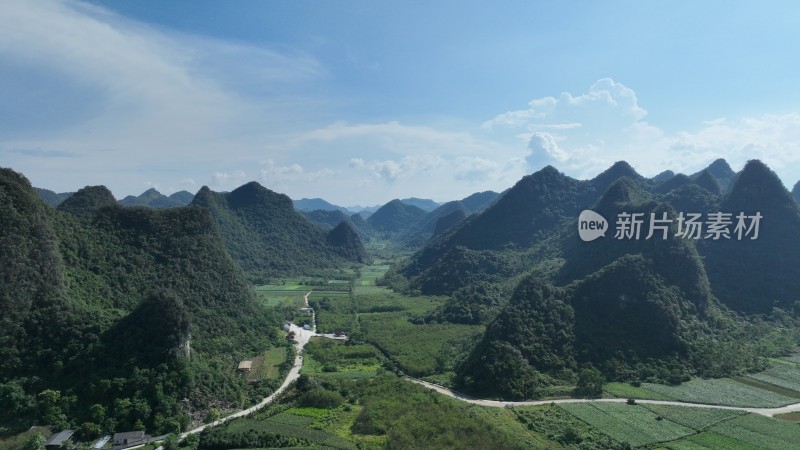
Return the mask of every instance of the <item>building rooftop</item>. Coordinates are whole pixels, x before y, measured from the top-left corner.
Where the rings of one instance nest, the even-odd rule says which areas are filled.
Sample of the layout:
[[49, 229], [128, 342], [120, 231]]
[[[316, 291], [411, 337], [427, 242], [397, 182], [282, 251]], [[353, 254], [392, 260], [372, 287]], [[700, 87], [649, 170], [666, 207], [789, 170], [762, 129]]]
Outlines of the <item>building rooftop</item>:
[[250, 370], [252, 367], [252, 361], [250, 360], [244, 360], [246, 361], [241, 361], [238, 366], [238, 370]]
[[115, 443], [126, 442], [124, 441], [132, 442], [142, 440], [144, 439], [145, 431], [130, 431], [128, 432], [122, 432], [114, 434], [113, 439]]
[[70, 439], [75, 432], [74, 430], [64, 430], [50, 436], [45, 442], [45, 446], [59, 446], [63, 445], [66, 441]]

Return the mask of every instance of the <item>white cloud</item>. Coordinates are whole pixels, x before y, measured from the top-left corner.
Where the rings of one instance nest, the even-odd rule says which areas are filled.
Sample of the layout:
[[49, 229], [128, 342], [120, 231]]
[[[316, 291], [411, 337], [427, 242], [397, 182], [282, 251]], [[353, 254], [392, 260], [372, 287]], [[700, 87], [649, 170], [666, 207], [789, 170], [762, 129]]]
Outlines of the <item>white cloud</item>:
[[600, 126], [610, 126], [621, 127], [643, 119], [648, 113], [639, 106], [637, 96], [633, 90], [609, 78], [603, 78], [594, 83], [586, 94], [574, 95], [565, 91], [558, 97], [545, 97], [532, 100], [528, 103], [529, 109], [507, 112], [499, 115], [483, 124], [484, 129], [507, 128], [521, 128], [533, 131], [545, 128], [562, 129], [585, 127], [593, 130]]
[[338, 173], [334, 170], [327, 168], [309, 171], [299, 164], [293, 163], [286, 165], [280, 165], [270, 159], [262, 162], [263, 167], [260, 171], [260, 179], [266, 187], [279, 192], [284, 192], [290, 189], [291, 186], [299, 184], [316, 182], [322, 179], [329, 178], [335, 178]]
[[[59, 179], [61, 184], [104, 183], [118, 191], [134, 190], [153, 175], [143, 173], [149, 161], [157, 161], [160, 167], [181, 168], [181, 175], [201, 176], [208, 168], [257, 160], [256, 153], [285, 137], [298, 123], [298, 108], [314, 106], [298, 88], [326, 76], [325, 70], [315, 59], [288, 49], [275, 49], [173, 32], [133, 21], [99, 6], [73, 1], [33, 1], [7, 0], [0, 9], [0, 65], [14, 70], [3, 81], [6, 89], [15, 91], [14, 102], [0, 102], [0, 152], [34, 148], [38, 154], [76, 155], [55, 173], [50, 171], [48, 162], [35, 161], [36, 154], [17, 152], [8, 163], [36, 178]], [[16, 121], [3, 118], [29, 117], [23, 128]], [[176, 181], [161, 179], [162, 186]]]
[[554, 136], [546, 132], [534, 132], [531, 137], [528, 143], [528, 148], [531, 152], [526, 158], [529, 168], [533, 169], [537, 169], [547, 165], [551, 165], [558, 166], [566, 162], [571, 156], [559, 147]]
[[215, 189], [224, 190], [231, 190], [243, 184], [247, 181], [247, 173], [241, 169], [228, 172], [214, 172], [211, 178], [211, 187]]
[[693, 173], [717, 158], [724, 157], [735, 169], [743, 166], [748, 159], [759, 158], [784, 177], [800, 176], [800, 120], [800, 114], [770, 115], [732, 120], [725, 118], [717, 118], [699, 123], [696, 129], [670, 133], [644, 120], [648, 112], [638, 104], [637, 95], [633, 90], [611, 79], [601, 79], [592, 86], [587, 93], [576, 95], [564, 92], [558, 97], [545, 97], [530, 101], [528, 109], [501, 114], [483, 124], [483, 128], [498, 135], [507, 134], [525, 140], [528, 153], [525, 159], [530, 170], [537, 170], [545, 165], [551, 164], [571, 175], [581, 178], [592, 177], [618, 160], [626, 160], [644, 175], [653, 175], [666, 169]]
[[364, 160], [360, 158], [351, 158], [348, 164], [350, 168], [359, 168], [364, 166], [365, 164]]

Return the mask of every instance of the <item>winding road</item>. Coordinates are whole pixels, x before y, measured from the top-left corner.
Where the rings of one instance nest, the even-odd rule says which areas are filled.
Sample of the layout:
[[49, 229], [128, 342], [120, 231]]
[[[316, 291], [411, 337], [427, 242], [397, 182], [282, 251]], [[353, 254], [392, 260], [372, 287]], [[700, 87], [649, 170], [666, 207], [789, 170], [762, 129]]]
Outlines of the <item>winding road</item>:
[[[290, 330], [295, 332], [296, 359], [285, 380], [277, 390], [257, 404], [248, 408], [185, 432], [180, 435], [180, 440], [185, 439], [188, 435], [199, 433], [205, 430], [222, 424], [230, 420], [248, 415], [269, 405], [299, 377], [303, 362], [302, 350], [313, 336], [321, 336], [334, 339], [346, 339], [346, 336], [338, 336], [316, 333], [316, 319], [312, 311], [312, 330], [307, 330], [290, 323]], [[427, 387], [452, 398], [472, 404], [489, 407], [535, 406], [552, 404], [605, 402], [616, 403], [625, 403], [628, 399], [620, 398], [580, 399], [564, 399], [525, 401], [503, 401], [474, 398], [450, 389], [443, 386], [410, 377], [404, 377], [409, 381]], [[800, 403], [791, 404], [782, 407], [772, 408], [739, 407], [687, 402], [635, 399], [636, 403], [645, 404], [668, 405], [699, 408], [709, 408], [741, 411], [771, 417], [778, 414], [800, 411]], [[304, 294], [304, 303], [308, 307], [308, 298], [311, 292]]]
[[[206, 429], [220, 425], [230, 420], [248, 415], [263, 408], [273, 402], [279, 395], [285, 391], [292, 382], [299, 378], [300, 372], [303, 362], [302, 350], [309, 341], [311, 337], [315, 336], [316, 323], [314, 319], [314, 324], [312, 330], [307, 330], [294, 324], [290, 324], [290, 331], [295, 332], [295, 337], [296, 357], [293, 366], [290, 370], [281, 386], [270, 395], [257, 404], [245, 409], [229, 415], [212, 422], [187, 431], [180, 435], [180, 440], [184, 439], [191, 434], [195, 434], [200, 433]], [[308, 297], [311, 292], [308, 292], [304, 297], [305, 304], [308, 305]]]
[[[529, 401], [503, 401], [474, 398], [442, 386], [410, 377], [404, 377], [409, 381], [421, 385], [458, 400], [477, 405], [491, 407], [536, 406], [554, 404], [579, 403], [605, 402], [614, 403], [624, 403], [629, 400], [622, 398], [580, 399], [579, 398]], [[720, 409], [740, 411], [758, 414], [772, 418], [774, 415], [800, 411], [800, 403], [791, 404], [782, 407], [770, 408], [739, 407], [687, 402], [640, 399], [635, 399], [636, 403], [644, 404], [667, 405], [687, 407]]]

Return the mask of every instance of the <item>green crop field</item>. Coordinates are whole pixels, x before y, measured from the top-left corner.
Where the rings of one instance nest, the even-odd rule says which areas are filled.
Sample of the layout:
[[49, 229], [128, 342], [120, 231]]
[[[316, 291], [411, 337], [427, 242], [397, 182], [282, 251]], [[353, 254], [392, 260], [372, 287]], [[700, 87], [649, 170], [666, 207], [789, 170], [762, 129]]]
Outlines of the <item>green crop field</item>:
[[354, 293], [358, 296], [362, 295], [379, 294], [385, 294], [393, 292], [385, 287], [381, 286], [377, 286], [369, 284], [363, 284], [354, 286]]
[[791, 355], [793, 356], [781, 357], [780, 359], [788, 362], [800, 365], [800, 355]]
[[343, 449], [355, 449], [356, 445], [334, 434], [324, 431], [307, 427], [278, 422], [249, 419], [238, 419], [229, 423], [222, 429], [218, 431], [227, 435], [246, 435], [249, 433], [271, 433], [283, 436], [304, 439], [320, 445]]
[[663, 395], [667, 399], [687, 402], [704, 403], [728, 406], [761, 407], [774, 407], [783, 406], [797, 402], [797, 399], [756, 387], [747, 385], [730, 379], [694, 379], [677, 386], [670, 386], [647, 383], [643, 383], [642, 387], [650, 391]]
[[707, 431], [698, 434], [689, 436], [685, 438], [667, 443], [664, 447], [673, 450], [713, 450], [717, 449], [736, 450], [760, 450], [760, 447], [747, 444], [734, 438], [711, 431]]
[[264, 420], [267, 422], [279, 423], [287, 425], [291, 425], [301, 427], [305, 427], [317, 420], [317, 418], [308, 416], [300, 415], [295, 414], [289, 411], [287, 411], [270, 417]]
[[707, 408], [700, 408], [666, 405], [641, 404], [641, 406], [666, 419], [684, 426], [700, 431], [727, 420], [747, 414], [741, 411]]
[[484, 327], [480, 325], [440, 324], [426, 324], [418, 325], [410, 323], [404, 313], [373, 313], [360, 315], [362, 329], [366, 332], [367, 340], [380, 348], [405, 371], [410, 375], [419, 377], [452, 369], [452, 358], [463, 351], [467, 344], [483, 332]]
[[356, 298], [359, 313], [373, 313], [403, 311], [407, 313], [407, 316], [427, 314], [437, 307], [441, 305], [446, 301], [446, 297], [422, 296], [410, 297], [387, 290], [373, 294], [357, 294]]
[[695, 433], [694, 429], [688, 427], [664, 418], [658, 419], [659, 415], [650, 410], [639, 405], [629, 405], [622, 403], [578, 403], [558, 405], [579, 419], [600, 430], [615, 440], [621, 442], [627, 442], [633, 447], [675, 440]]
[[312, 290], [316, 286], [297, 283], [289, 283], [285, 284], [280, 284], [258, 285], [254, 286], [254, 289], [258, 292], [292, 291], [294, 292], [298, 291], [302, 291], [304, 293]]
[[754, 414], [749, 414], [731, 420], [725, 421], [711, 428], [711, 431], [723, 436], [737, 440], [746, 446], [768, 450], [772, 449], [783, 450], [797, 448], [800, 431], [800, 425], [781, 421]]
[[315, 308], [317, 324], [317, 331], [321, 333], [332, 333], [340, 330], [346, 334], [351, 334], [353, 330], [357, 328], [352, 296], [350, 294], [338, 293], [343, 295], [329, 295], [327, 292], [322, 295], [314, 295], [318, 293], [313, 293], [309, 298], [309, 304]]
[[344, 341], [319, 338], [312, 338], [305, 348], [306, 357], [303, 369], [304, 373], [327, 377], [342, 378], [356, 378], [370, 376], [374, 376], [380, 368], [384, 358], [376, 348], [368, 344], [347, 345]]
[[277, 347], [268, 350], [253, 360], [253, 368], [247, 377], [247, 381], [268, 380], [277, 379], [280, 374], [280, 365], [286, 361], [287, 355], [287, 347]]
[[637, 387], [625, 382], [609, 382], [604, 387], [604, 393], [611, 397], [658, 400], [670, 400], [673, 398], [658, 393], [641, 386]]
[[784, 364], [778, 363], [773, 365], [768, 369], [761, 373], [749, 375], [749, 377], [794, 391], [794, 397], [800, 397], [800, 366], [792, 364]]

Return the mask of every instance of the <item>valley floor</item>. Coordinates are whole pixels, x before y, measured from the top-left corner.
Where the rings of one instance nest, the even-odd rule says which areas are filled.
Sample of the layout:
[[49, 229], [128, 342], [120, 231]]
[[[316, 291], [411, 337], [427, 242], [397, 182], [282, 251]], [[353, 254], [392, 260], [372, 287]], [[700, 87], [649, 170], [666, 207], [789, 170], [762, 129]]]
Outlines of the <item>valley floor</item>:
[[[795, 446], [800, 424], [796, 423], [800, 404], [800, 392], [791, 389], [800, 377], [800, 362], [789, 358], [774, 361], [769, 370], [740, 379], [693, 380], [676, 387], [645, 384], [636, 387], [621, 383], [609, 383], [606, 393], [617, 398], [589, 399], [560, 399], [512, 402], [468, 397], [436, 383], [449, 380], [447, 354], [456, 351], [458, 344], [483, 329], [479, 326], [410, 323], [408, 318], [431, 310], [443, 301], [434, 297], [406, 297], [374, 285], [385, 268], [366, 268], [349, 293], [340, 290], [304, 292], [305, 286], [279, 288], [297, 292], [294, 307], [310, 305], [315, 308], [312, 331], [292, 324], [298, 340], [295, 364], [280, 389], [255, 406], [184, 434], [204, 432], [199, 448], [263, 448], [265, 436], [283, 436], [297, 448], [508, 448], [654, 448], [689, 449], [740, 448], [786, 449]], [[328, 404], [315, 404], [309, 394], [323, 393], [335, 399]], [[356, 339], [348, 345], [332, 333], [342, 331]], [[416, 372], [427, 379], [393, 375], [399, 367], [407, 374]], [[305, 376], [304, 387], [299, 387], [301, 374]]]

